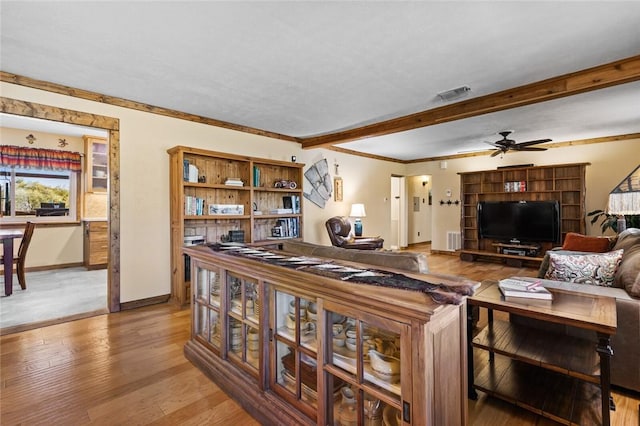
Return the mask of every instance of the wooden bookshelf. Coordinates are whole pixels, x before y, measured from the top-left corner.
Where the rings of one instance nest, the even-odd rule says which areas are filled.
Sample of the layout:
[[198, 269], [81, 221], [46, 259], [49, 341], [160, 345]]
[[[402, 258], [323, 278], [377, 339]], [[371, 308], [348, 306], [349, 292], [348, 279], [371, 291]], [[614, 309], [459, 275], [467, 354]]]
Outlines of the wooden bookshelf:
[[[232, 232], [243, 235], [242, 242], [255, 245], [273, 245], [286, 238], [301, 239], [303, 235], [302, 191], [304, 164], [242, 156], [182, 146], [177, 146], [168, 150], [170, 157], [170, 191], [172, 299], [181, 305], [189, 304], [190, 282], [188, 263], [182, 252], [185, 236], [203, 236], [206, 243], [213, 243], [227, 240]], [[272, 213], [276, 209], [283, 209], [284, 197], [297, 197], [296, 209], [290, 213]], [[276, 240], [272, 239], [272, 228], [283, 223], [283, 236]], [[223, 206], [236, 206], [239, 210], [232, 210], [224, 213], [210, 206]], [[189, 182], [188, 169], [189, 164], [197, 169], [197, 176]], [[276, 182], [295, 182], [295, 188], [276, 187]], [[231, 179], [240, 181], [241, 185], [224, 184]]]

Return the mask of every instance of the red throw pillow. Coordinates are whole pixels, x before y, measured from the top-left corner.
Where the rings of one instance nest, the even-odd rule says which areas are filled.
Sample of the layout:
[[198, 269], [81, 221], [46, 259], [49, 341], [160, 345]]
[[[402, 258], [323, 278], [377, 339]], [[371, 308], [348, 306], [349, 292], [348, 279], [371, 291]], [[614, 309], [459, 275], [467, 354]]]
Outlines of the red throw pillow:
[[563, 244], [562, 249], [565, 250], [602, 253], [609, 251], [611, 243], [609, 237], [599, 237], [587, 236], [580, 234], [571, 232], [566, 234]]

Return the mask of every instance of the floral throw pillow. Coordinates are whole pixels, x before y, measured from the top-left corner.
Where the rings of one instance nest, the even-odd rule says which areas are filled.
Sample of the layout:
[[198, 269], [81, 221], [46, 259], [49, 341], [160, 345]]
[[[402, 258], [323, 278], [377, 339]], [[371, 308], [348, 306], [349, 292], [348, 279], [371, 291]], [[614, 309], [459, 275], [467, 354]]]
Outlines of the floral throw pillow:
[[545, 275], [546, 279], [610, 287], [613, 285], [616, 271], [622, 258], [623, 250], [610, 251], [612, 252], [593, 254], [567, 255], [557, 254], [549, 251], [549, 267]]

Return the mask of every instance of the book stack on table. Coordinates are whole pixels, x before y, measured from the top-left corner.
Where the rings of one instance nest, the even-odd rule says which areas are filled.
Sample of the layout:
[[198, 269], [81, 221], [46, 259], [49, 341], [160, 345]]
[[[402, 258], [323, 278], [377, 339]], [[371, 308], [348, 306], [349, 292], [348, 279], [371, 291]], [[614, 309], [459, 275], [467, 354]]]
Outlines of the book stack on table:
[[548, 290], [538, 281], [532, 282], [510, 278], [508, 279], [504, 279], [499, 281], [498, 285], [506, 301], [520, 303], [532, 303], [535, 301], [536, 303], [551, 304], [553, 297], [552, 293]]

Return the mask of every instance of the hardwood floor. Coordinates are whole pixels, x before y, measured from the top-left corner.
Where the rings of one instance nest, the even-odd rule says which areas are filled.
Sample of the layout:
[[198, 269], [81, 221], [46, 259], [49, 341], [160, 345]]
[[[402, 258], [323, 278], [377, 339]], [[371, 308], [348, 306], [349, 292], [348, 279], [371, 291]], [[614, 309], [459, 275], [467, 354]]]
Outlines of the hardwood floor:
[[[1, 425], [32, 424], [82, 425], [86, 424], [215, 425], [258, 425], [256, 421], [183, 357], [183, 346], [189, 336], [189, 311], [163, 304], [75, 321], [3, 336], [0, 341], [1, 394], [0, 421]], [[471, 425], [551, 425], [555, 423], [496, 399], [481, 395], [477, 401], [469, 401], [469, 417]], [[444, 255], [428, 255], [432, 272], [460, 274], [473, 279], [498, 278], [514, 275], [535, 275], [536, 270], [505, 267], [501, 264], [460, 262], [457, 257]], [[637, 425], [640, 396], [617, 392], [613, 393], [618, 408], [612, 415], [612, 425]], [[484, 362], [479, 353], [477, 363]]]

